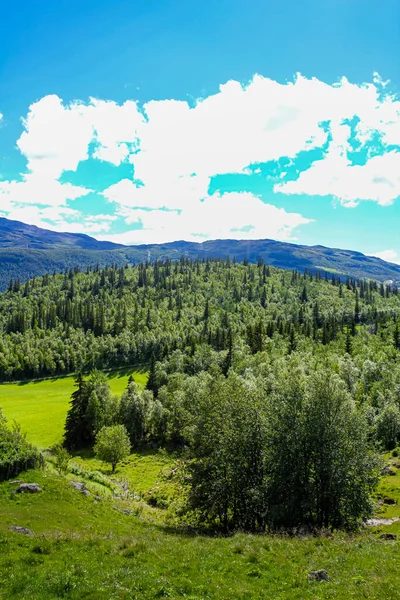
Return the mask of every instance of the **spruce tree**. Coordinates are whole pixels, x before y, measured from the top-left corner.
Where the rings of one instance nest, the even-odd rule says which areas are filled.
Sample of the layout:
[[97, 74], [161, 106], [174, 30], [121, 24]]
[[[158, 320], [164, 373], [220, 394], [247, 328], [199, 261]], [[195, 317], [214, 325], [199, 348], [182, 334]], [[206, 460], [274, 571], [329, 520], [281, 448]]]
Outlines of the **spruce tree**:
[[350, 355], [352, 354], [352, 339], [350, 334], [348, 330], [346, 337], [345, 344], [345, 352]]
[[155, 365], [156, 361], [155, 360], [155, 356], [154, 351], [151, 356], [149, 371], [149, 375], [148, 380], [145, 388], [153, 392], [155, 398], [157, 396], [158, 392], [158, 387], [157, 382]]
[[305, 285], [304, 284], [303, 290], [301, 296], [301, 301], [304, 303], [306, 303], [308, 300], [307, 290]]
[[360, 311], [359, 298], [358, 289], [356, 292], [356, 299], [355, 306], [354, 319], [356, 324], [360, 322]]
[[225, 378], [228, 374], [229, 370], [232, 365], [233, 353], [233, 340], [232, 333], [231, 329], [229, 329], [228, 334], [228, 352], [224, 361], [223, 360], [222, 368], [222, 372], [225, 376]]
[[393, 339], [395, 349], [398, 350], [400, 349], [400, 333], [399, 326], [397, 323], [394, 330]]
[[137, 386], [133, 378], [129, 378], [128, 385], [121, 398], [120, 409], [119, 407], [120, 422], [126, 427], [132, 446], [137, 446], [144, 441], [146, 433], [146, 422], [148, 414], [150, 408], [145, 401], [144, 394], [140, 394]]
[[89, 443], [91, 436], [87, 426], [86, 415], [89, 399], [87, 381], [86, 383], [80, 373], [75, 381], [76, 390], [72, 394], [71, 399], [70, 408], [67, 414], [64, 435], [64, 444], [68, 450], [73, 450], [85, 446]]
[[293, 325], [292, 323], [290, 328], [289, 343], [289, 347], [288, 349], [290, 355], [296, 349], [296, 345], [295, 330]]

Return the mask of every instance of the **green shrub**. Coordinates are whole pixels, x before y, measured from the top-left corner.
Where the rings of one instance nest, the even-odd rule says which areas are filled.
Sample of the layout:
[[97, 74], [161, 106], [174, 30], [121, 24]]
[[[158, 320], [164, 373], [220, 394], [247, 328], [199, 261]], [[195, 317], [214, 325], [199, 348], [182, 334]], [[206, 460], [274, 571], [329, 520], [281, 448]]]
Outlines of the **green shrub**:
[[52, 453], [55, 459], [54, 465], [60, 476], [61, 475], [66, 475], [69, 470], [70, 461], [71, 457], [67, 450], [60, 444], [56, 444], [51, 450]]
[[19, 426], [15, 424], [12, 429], [8, 429], [6, 419], [4, 418], [0, 408], [0, 482], [16, 476], [23, 471], [36, 468], [41, 464], [41, 455], [37, 448], [27, 442], [25, 436], [21, 432]]

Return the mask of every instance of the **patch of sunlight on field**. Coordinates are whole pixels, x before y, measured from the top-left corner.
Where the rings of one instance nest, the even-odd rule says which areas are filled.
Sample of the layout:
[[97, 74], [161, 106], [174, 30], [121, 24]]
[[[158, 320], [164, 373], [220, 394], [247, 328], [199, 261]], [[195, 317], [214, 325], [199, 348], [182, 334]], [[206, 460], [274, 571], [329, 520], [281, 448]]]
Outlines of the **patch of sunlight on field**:
[[[44, 448], [49, 447], [55, 443], [61, 441], [67, 412], [71, 395], [74, 390], [74, 377], [61, 377], [51, 379], [26, 382], [0, 384], [0, 405], [4, 414], [11, 423], [15, 419], [21, 426], [23, 431], [27, 433], [27, 441]], [[137, 383], [144, 386], [147, 379], [146, 371], [137, 371], [124, 369], [107, 373], [111, 390], [113, 394], [121, 395], [127, 384], [128, 379], [131, 373]]]

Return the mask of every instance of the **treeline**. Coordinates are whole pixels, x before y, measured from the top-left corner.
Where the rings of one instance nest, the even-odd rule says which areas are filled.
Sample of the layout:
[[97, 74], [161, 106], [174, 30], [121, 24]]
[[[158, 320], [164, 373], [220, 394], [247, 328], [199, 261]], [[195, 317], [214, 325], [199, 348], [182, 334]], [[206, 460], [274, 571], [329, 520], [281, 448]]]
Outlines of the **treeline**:
[[253, 354], [267, 349], [272, 342], [284, 354], [306, 346], [316, 353], [320, 346], [334, 345], [339, 351], [357, 355], [372, 338], [384, 347], [399, 349], [400, 337], [397, 321], [400, 305], [397, 288], [373, 282], [344, 280], [335, 275], [330, 280], [320, 274], [289, 272], [268, 267], [261, 261], [256, 265], [225, 260], [191, 260], [183, 258], [175, 263], [168, 260], [129, 268], [112, 267], [80, 273], [77, 269], [32, 280], [23, 285], [13, 279], [8, 291], [0, 295], [0, 380], [22, 379], [136, 364], [150, 361], [152, 354], [159, 360], [178, 350], [194, 355], [197, 347], [205, 344], [217, 352], [226, 352], [233, 338], [243, 340]]

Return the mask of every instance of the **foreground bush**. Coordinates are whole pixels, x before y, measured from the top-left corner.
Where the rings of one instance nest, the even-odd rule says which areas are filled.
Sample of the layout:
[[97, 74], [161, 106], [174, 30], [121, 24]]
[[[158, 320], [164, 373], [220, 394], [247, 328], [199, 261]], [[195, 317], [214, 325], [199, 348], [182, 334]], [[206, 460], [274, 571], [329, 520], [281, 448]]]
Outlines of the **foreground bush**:
[[26, 441], [25, 434], [24, 436], [16, 425], [12, 430], [8, 429], [6, 419], [4, 418], [0, 408], [0, 482], [16, 476], [21, 472], [30, 469], [36, 468], [40, 465], [41, 459], [41, 455], [37, 449]]
[[191, 443], [191, 491], [189, 497], [190, 508], [200, 523], [220, 526], [225, 530], [234, 529], [255, 530], [290, 528], [306, 525], [311, 527], [353, 530], [372, 513], [371, 495], [378, 481], [377, 472], [378, 463], [369, 445], [369, 429], [363, 414], [350, 397], [339, 378], [324, 370], [308, 376], [303, 375], [302, 370], [292, 365], [291, 369], [285, 370], [268, 385], [270, 389], [250, 375], [243, 377], [231, 373], [227, 379], [221, 376], [211, 378], [199, 395], [197, 420]]

